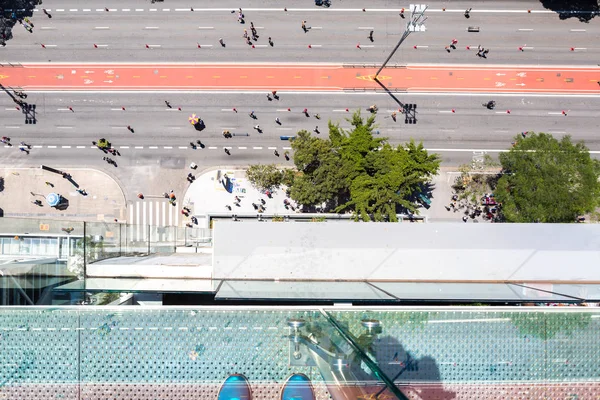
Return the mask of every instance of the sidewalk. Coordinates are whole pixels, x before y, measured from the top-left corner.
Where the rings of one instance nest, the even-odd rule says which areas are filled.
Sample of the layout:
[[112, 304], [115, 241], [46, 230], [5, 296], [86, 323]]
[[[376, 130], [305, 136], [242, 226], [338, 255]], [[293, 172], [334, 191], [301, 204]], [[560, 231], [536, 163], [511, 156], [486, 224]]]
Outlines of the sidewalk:
[[[286, 209], [283, 202], [286, 197], [282, 189], [275, 191], [270, 198], [257, 190], [246, 180], [245, 170], [233, 168], [229, 169], [212, 169], [201, 173], [189, 187], [185, 194], [183, 204], [191, 208], [191, 215], [198, 217], [200, 227], [207, 225], [206, 214], [214, 214], [259, 215], [251, 203], [261, 204], [261, 199], [265, 199], [265, 214], [274, 214], [280, 216], [290, 215], [297, 212], [290, 209]], [[453, 192], [452, 185], [459, 174], [456, 167], [441, 167], [439, 173], [433, 180], [433, 187], [430, 208], [420, 207], [420, 214], [428, 217], [429, 222], [461, 222], [462, 214], [449, 212], [444, 207], [449, 204]], [[231, 193], [225, 190], [222, 179], [225, 174], [230, 178], [234, 188]], [[235, 195], [239, 197], [241, 201], [239, 207], [234, 204]], [[231, 206], [231, 212], [226, 206]]]
[[[291, 209], [286, 209], [283, 202], [286, 197], [284, 190], [280, 189], [273, 192], [270, 199], [263, 193], [255, 189], [246, 179], [245, 170], [232, 168], [230, 169], [214, 169], [208, 170], [197, 176], [196, 180], [190, 185], [185, 194], [183, 204], [188, 206], [199, 221], [199, 226], [204, 226], [204, 215], [220, 213], [243, 215], [259, 215], [251, 203], [261, 205], [261, 198], [266, 202], [263, 206], [265, 214], [275, 214], [281, 216], [297, 213]], [[230, 180], [233, 186], [231, 193], [224, 188], [223, 180], [225, 173]], [[235, 195], [241, 199], [238, 207], [234, 203]], [[296, 210], [295, 203], [289, 199]], [[225, 207], [230, 206], [231, 210]]]
[[[79, 185], [79, 189], [84, 189], [89, 194], [85, 197], [77, 192], [77, 187], [70, 181], [57, 174], [37, 168], [0, 168], [0, 177], [4, 179], [3, 187], [0, 191], [0, 209], [5, 217], [42, 218], [49, 218], [85, 221], [101, 221], [112, 222], [116, 219], [124, 220], [126, 206], [124, 194], [118, 184], [108, 175], [98, 170], [83, 168], [69, 168], [66, 172], [72, 175], [72, 181]], [[48, 205], [44, 197], [51, 193], [57, 193], [68, 201], [68, 205], [65, 210], [59, 210]], [[35, 200], [42, 200], [42, 207], [31, 203]], [[54, 187], [49, 186], [44, 182], [50, 182]]]

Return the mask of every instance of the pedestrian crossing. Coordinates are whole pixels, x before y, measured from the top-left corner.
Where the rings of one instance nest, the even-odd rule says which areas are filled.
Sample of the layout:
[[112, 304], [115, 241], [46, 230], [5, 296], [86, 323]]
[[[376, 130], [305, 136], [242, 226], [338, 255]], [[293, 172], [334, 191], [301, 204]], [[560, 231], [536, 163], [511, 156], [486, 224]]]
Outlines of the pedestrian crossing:
[[129, 208], [129, 214], [127, 222], [129, 227], [129, 237], [137, 241], [146, 240], [153, 237], [158, 228], [173, 226], [178, 227], [180, 223], [180, 207], [171, 205], [167, 199], [153, 200], [147, 199], [142, 201], [137, 201], [131, 204]]

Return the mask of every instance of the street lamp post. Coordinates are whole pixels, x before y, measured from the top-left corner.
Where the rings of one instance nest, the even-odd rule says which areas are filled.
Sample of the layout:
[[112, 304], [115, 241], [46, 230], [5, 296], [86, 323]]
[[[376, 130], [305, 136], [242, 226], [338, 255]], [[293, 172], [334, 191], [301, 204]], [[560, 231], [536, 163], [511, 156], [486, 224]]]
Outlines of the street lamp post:
[[414, 4], [410, 6], [411, 16], [407, 23], [406, 28], [400, 39], [392, 51], [375, 74], [374, 80], [393, 97], [403, 111], [405, 118], [405, 123], [416, 123], [416, 104], [405, 104], [398, 100], [378, 78], [379, 74], [386, 66], [389, 61], [404, 41], [410, 34], [411, 32], [420, 31], [425, 31], [426, 29], [424, 24], [427, 18], [423, 15], [428, 7], [427, 5]]

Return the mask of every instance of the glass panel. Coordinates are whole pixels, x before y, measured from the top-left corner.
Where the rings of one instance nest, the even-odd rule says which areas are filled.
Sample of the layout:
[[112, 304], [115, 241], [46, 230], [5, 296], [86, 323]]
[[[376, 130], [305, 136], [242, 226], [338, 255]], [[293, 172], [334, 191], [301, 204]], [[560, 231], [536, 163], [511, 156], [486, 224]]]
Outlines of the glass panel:
[[330, 301], [357, 300], [393, 300], [393, 298], [365, 283], [361, 282], [318, 282], [312, 281], [308, 282], [272, 281], [244, 281], [226, 280], [221, 286], [216, 296], [217, 299], [262, 299], [317, 300], [325, 299]]
[[[484, 308], [390, 311], [371, 310], [343, 311], [327, 308], [326, 312], [337, 320], [379, 367], [400, 386], [405, 394], [423, 399], [434, 398], [486, 398], [495, 393], [503, 392], [506, 398], [518, 398], [514, 383], [519, 381], [520, 390], [534, 390], [526, 397], [533, 398], [533, 393], [545, 394], [547, 398], [561, 397], [553, 382], [559, 382], [570, 393], [583, 393], [586, 389], [580, 387], [579, 382], [599, 382], [600, 363], [597, 351], [600, 347], [599, 322], [600, 312], [591, 313], [581, 307], [568, 310], [548, 309], [501, 310], [495, 311]], [[372, 332], [378, 332], [377, 339], [372, 338]]]
[[541, 289], [552, 292], [578, 298], [584, 300], [596, 302], [600, 300], [600, 284], [557, 284], [547, 283], [543, 284], [535, 283], [527, 283], [527, 282], [522, 285], [529, 287]]
[[129, 293], [146, 292], [153, 292], [164, 293], [168, 292], [187, 293], [213, 293], [219, 285], [220, 281], [193, 279], [134, 279], [94, 278], [86, 278], [85, 281], [75, 281], [55, 288], [55, 292], [125, 292]]
[[84, 308], [63, 307], [59, 309], [30, 307], [26, 309], [0, 308], [0, 321], [3, 349], [0, 353], [0, 375], [3, 383], [2, 392], [9, 398], [37, 398], [42, 387], [47, 398], [100, 398], [111, 392], [111, 398], [132, 398], [132, 391], [138, 392], [152, 385], [152, 398], [187, 398], [216, 399], [223, 382], [234, 373], [246, 378], [257, 399], [277, 399], [292, 375], [303, 380], [319, 399], [367, 398], [385, 388], [378, 379], [357, 380], [350, 364], [356, 362], [359, 371], [361, 364], [346, 341], [318, 309], [275, 310], [271, 309], [252, 310], [162, 309], [120, 307]]
[[496, 284], [486, 283], [439, 283], [417, 282], [373, 282], [372, 284], [381, 289], [402, 300], [449, 301], [540, 301], [573, 301], [573, 299], [564, 296], [556, 295], [532, 288], [529, 289], [519, 286], [500, 283]]

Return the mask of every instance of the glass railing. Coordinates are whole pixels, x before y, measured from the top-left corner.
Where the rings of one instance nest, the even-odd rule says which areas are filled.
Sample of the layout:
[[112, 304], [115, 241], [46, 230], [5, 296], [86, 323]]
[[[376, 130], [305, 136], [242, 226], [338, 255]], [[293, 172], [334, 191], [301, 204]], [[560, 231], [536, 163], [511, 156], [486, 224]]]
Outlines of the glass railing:
[[0, 218], [0, 305], [68, 304], [86, 302], [86, 293], [53, 298], [53, 288], [79, 280], [84, 280], [88, 265], [95, 262], [119, 257], [144, 256], [175, 253], [178, 247], [211, 246], [211, 230], [198, 228], [160, 227], [101, 222], [84, 222], [44, 219]]
[[122, 223], [68, 221], [62, 220], [15, 218], [0, 218], [0, 255], [6, 256], [47, 257], [55, 257], [62, 259], [77, 253], [91, 262], [113, 257], [165, 253], [173, 253], [178, 246], [210, 246], [212, 242], [212, 231], [208, 229], [169, 226], [137, 225]]
[[0, 331], [2, 342], [0, 357], [0, 397], [12, 399], [66, 398], [71, 399], [102, 398], [177, 398], [216, 399], [223, 382], [234, 374], [245, 377], [256, 399], [277, 399], [290, 375], [306, 376], [317, 399], [491, 399], [502, 393], [502, 398], [597, 398], [600, 394], [600, 312], [580, 307], [566, 309], [516, 308], [491, 309], [487, 308], [353, 309], [329, 308], [204, 308], [68, 307], [56, 308], [28, 307], [7, 307], [0, 309]]

